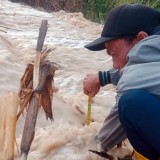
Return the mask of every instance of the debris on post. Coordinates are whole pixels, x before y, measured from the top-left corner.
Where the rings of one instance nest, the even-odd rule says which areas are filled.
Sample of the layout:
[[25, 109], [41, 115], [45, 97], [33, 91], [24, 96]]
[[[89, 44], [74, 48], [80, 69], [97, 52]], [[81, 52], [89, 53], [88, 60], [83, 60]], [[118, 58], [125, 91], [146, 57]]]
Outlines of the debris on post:
[[55, 71], [58, 69], [58, 65], [56, 63], [48, 61], [47, 59], [47, 55], [53, 51], [53, 49], [46, 49], [42, 50], [44, 41], [46, 35], [48, 22], [45, 20], [43, 20], [41, 26], [39, 33], [38, 42], [37, 40], [36, 56], [35, 60], [33, 64], [28, 64], [28, 65], [23, 76], [21, 80], [21, 85], [19, 94], [20, 98], [20, 110], [17, 116], [17, 120], [19, 117], [23, 112], [25, 108], [27, 108], [27, 112], [24, 129], [23, 132], [21, 144], [21, 155], [20, 160], [26, 160], [30, 149], [31, 144], [34, 138], [36, 122], [39, 108], [42, 106], [45, 112], [47, 120], [49, 118], [52, 122], [53, 120], [52, 106], [53, 88], [53, 79]]

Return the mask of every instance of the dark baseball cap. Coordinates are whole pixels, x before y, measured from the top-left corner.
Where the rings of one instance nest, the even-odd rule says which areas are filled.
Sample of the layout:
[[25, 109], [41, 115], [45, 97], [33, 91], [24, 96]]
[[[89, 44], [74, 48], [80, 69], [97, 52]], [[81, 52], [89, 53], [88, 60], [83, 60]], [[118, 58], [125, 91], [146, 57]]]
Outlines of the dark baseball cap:
[[109, 12], [106, 18], [106, 19], [101, 35], [101, 37], [86, 45], [84, 47], [88, 49], [93, 51], [97, 51], [105, 49], [105, 42], [118, 38], [126, 36], [131, 36], [137, 35], [140, 31], [144, 31], [150, 35], [152, 31], [153, 31], [155, 27], [160, 25], [160, 12], [154, 9], [144, 5], [140, 4], [127, 4], [116, 7]]

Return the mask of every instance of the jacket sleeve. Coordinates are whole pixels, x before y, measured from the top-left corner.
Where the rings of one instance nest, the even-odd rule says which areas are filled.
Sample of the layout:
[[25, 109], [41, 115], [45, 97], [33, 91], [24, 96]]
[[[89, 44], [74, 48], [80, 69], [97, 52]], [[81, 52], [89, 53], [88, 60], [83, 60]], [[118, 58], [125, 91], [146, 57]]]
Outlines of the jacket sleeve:
[[[109, 114], [105, 120], [101, 129], [97, 137], [98, 143], [99, 141], [103, 150], [107, 150], [107, 149], [111, 148], [127, 138], [122, 126], [119, 120], [118, 111], [118, 97], [117, 95], [116, 100], [117, 104], [112, 108]], [[112, 83], [113, 85], [117, 85], [118, 81], [119, 81], [120, 77], [119, 71], [115, 69], [112, 69], [108, 71], [99, 71], [99, 78], [101, 86], [103, 86]]]
[[99, 71], [99, 78], [100, 84], [102, 87], [108, 84], [112, 84], [111, 83], [114, 85], [117, 85], [118, 82], [120, 77], [119, 71], [116, 69], [111, 69], [108, 71]]
[[118, 144], [122, 141], [126, 139], [126, 135], [123, 129], [119, 120], [118, 113], [118, 108], [116, 104], [112, 109], [111, 111], [105, 120], [101, 129], [97, 137], [98, 143], [99, 141], [103, 150], [106, 150], [113, 147], [114, 146]]

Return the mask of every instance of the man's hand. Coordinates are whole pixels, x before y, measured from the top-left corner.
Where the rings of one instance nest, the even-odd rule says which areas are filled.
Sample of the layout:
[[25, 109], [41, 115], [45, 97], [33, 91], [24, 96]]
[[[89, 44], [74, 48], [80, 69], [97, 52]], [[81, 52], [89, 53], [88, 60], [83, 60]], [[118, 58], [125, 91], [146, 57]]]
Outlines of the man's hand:
[[84, 94], [89, 95], [90, 93], [91, 97], [93, 97], [97, 94], [100, 89], [99, 77], [98, 73], [96, 74], [89, 74], [84, 78], [83, 85]]

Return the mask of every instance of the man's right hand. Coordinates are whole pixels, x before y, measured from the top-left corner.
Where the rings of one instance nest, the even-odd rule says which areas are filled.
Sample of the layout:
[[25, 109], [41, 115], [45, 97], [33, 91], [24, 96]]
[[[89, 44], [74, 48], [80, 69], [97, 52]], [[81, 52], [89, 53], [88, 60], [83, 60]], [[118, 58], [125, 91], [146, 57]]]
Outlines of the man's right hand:
[[84, 78], [83, 85], [84, 94], [88, 95], [92, 95], [90, 96], [93, 97], [97, 94], [100, 89], [100, 85], [98, 72], [97, 74], [86, 74], [88, 75]]

